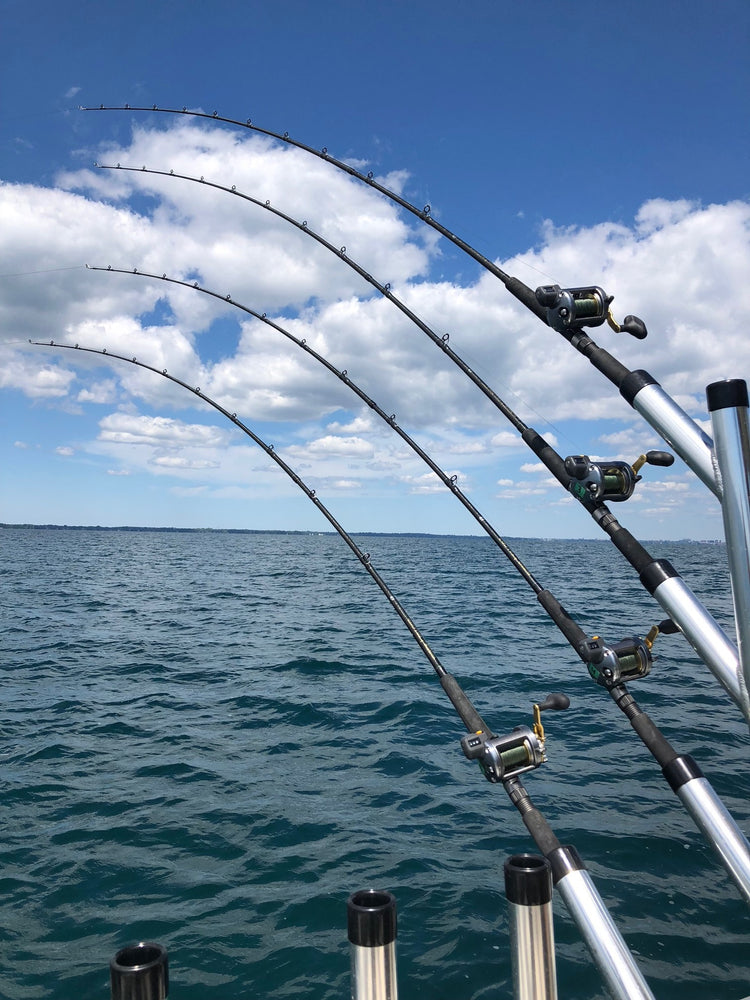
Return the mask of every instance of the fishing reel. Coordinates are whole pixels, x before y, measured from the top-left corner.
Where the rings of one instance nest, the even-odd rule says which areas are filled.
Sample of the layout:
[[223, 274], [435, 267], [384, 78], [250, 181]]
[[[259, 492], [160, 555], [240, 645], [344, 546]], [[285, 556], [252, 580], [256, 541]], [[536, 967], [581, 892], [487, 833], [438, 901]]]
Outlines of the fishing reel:
[[638, 473], [644, 464], [666, 467], [673, 465], [674, 458], [670, 453], [661, 451], [650, 451], [640, 456], [632, 465], [622, 461], [594, 462], [586, 455], [569, 456], [565, 460], [565, 469], [571, 479], [568, 485], [569, 491], [580, 500], [587, 500], [623, 502], [632, 496], [636, 484], [642, 478]]
[[563, 333], [601, 325], [606, 321], [615, 332], [624, 332], [643, 340], [647, 335], [647, 329], [642, 320], [632, 315], [626, 316], [621, 325], [617, 323], [611, 313], [610, 306], [614, 296], [608, 296], [599, 286], [563, 289], [558, 285], [539, 286], [535, 291], [536, 298], [540, 305], [546, 309], [548, 325], [559, 332]]
[[584, 644], [580, 651], [591, 677], [598, 685], [610, 689], [620, 684], [647, 676], [653, 664], [651, 649], [655, 635], [653, 628], [646, 640], [635, 637], [631, 637], [609, 646], [599, 637], [595, 636]]
[[481, 731], [464, 736], [461, 741], [462, 751], [468, 760], [478, 760], [485, 777], [493, 784], [511, 779], [536, 768], [546, 761], [544, 731], [539, 714], [545, 709], [562, 710], [569, 708], [570, 700], [565, 694], [549, 694], [543, 703], [534, 705], [534, 722], [533, 729], [526, 726], [518, 726], [505, 736], [493, 736]]

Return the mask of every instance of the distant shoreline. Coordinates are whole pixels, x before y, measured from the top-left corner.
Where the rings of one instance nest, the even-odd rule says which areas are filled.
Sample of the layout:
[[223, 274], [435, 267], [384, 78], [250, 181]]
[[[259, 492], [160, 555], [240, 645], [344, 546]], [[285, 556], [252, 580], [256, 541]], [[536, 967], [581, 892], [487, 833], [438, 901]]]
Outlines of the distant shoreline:
[[[4, 529], [13, 530], [24, 529], [60, 531], [139, 532], [164, 533], [223, 533], [240, 534], [309, 536], [326, 535], [337, 536], [337, 532], [329, 530], [250, 529], [246, 528], [210, 528], [155, 526], [120, 526], [14, 523], [0, 522], [0, 530]], [[443, 534], [427, 532], [381, 532], [364, 530], [360, 531], [354, 530], [348, 534], [360, 536], [446, 538], [474, 538], [487, 540], [487, 536], [480, 534]], [[560, 538], [548, 539], [538, 536], [506, 536], [511, 541], [534, 541], [547, 540], [551, 541], [600, 542], [608, 541], [607, 537], [593, 538]], [[725, 545], [723, 539], [645, 539], [647, 543], [660, 542], [703, 545]]]

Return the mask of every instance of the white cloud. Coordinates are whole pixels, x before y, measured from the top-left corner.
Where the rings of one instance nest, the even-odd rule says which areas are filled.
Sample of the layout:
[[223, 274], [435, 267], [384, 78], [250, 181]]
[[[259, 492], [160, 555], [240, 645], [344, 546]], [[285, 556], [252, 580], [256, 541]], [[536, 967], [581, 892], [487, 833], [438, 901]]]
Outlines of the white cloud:
[[100, 440], [119, 444], [156, 445], [169, 448], [179, 448], [187, 446], [218, 447], [227, 443], [228, 435], [224, 430], [217, 427], [195, 424], [187, 424], [171, 418], [142, 416], [123, 413], [115, 413], [102, 418], [99, 423], [100, 429]]
[[151, 460], [153, 464], [164, 468], [186, 470], [201, 470], [218, 468], [220, 464], [218, 461], [202, 460], [192, 460], [184, 456], [166, 455], [161, 455], [155, 457]]
[[[409, 486], [409, 491], [413, 494], [433, 494], [445, 492], [445, 486], [436, 474], [430, 471], [421, 475], [403, 476], [400, 480]], [[452, 471], [447, 474], [451, 476], [455, 475], [459, 486], [462, 490], [462, 492], [466, 492], [462, 477], [459, 473]]]
[[[356, 379], [404, 424], [419, 425], [439, 413], [441, 422], [474, 427], [500, 426], [492, 445], [517, 444], [516, 434], [502, 428], [503, 418], [395, 307], [378, 296], [339, 259], [262, 209], [188, 181], [135, 172], [83, 170], [60, 178], [67, 191], [8, 185], [0, 186], [0, 207], [7, 222], [0, 240], [0, 268], [54, 266], [73, 260], [179, 275], [198, 274], [205, 285], [276, 319], [280, 309], [299, 313], [281, 322]], [[624, 401], [556, 335], [521, 310], [496, 279], [485, 273], [469, 286], [427, 280], [435, 234], [406, 224], [383, 198], [302, 152], [190, 123], [160, 130], [137, 128], [129, 147], [109, 150], [101, 159], [182, 171], [250, 191], [313, 226], [381, 281], [390, 281], [399, 296], [474, 364], [531, 423], [539, 421], [525, 398], [548, 419], [633, 416]], [[749, 205], [707, 206], [655, 200], [644, 205], [631, 228], [615, 222], [577, 230], [545, 227], [543, 246], [516, 259], [508, 269], [529, 276], [526, 264], [555, 275], [564, 284], [581, 284], [590, 274], [616, 296], [616, 314], [634, 310], [644, 316], [653, 332], [643, 344], [604, 331], [600, 339], [638, 365], [665, 364], [671, 391], [695, 390], [695, 381], [724, 376], [728, 357], [738, 369], [750, 361], [750, 350], [739, 332], [716, 331], [716, 314], [744, 314], [750, 302], [742, 276], [750, 263]], [[249, 405], [251, 415], [297, 420], [322, 414], [326, 397], [340, 406], [347, 391], [277, 333], [246, 322], [239, 310], [191, 290], [142, 278], [82, 271], [56, 273], [32, 287], [42, 295], [11, 294], [0, 307], [4, 330], [104, 345], [135, 354], [214, 390], [233, 409]], [[205, 365], [201, 337], [220, 313], [242, 321], [245, 332], [215, 365]], [[161, 299], [172, 318], [166, 327], [137, 321]], [[154, 198], [145, 216], [128, 208], [127, 198], [138, 191]], [[19, 387], [33, 392], [27, 370], [17, 372]], [[141, 383], [121, 373], [131, 393]]]
[[[264, 456], [255, 456], [218, 417], [213, 425], [196, 422], [206, 403], [159, 377], [111, 357], [30, 347], [27, 338], [62, 341], [134, 357], [200, 388], [265, 436], [299, 464], [327, 483], [408, 482], [415, 489], [431, 489], [432, 475], [339, 380], [278, 332], [239, 310], [226, 295], [277, 322], [341, 369], [422, 445], [472, 471], [494, 462], [489, 478], [501, 488], [544, 490], [544, 484], [512, 484], [509, 453], [526, 448], [496, 409], [398, 309], [309, 236], [241, 198], [173, 177], [87, 169], [61, 175], [58, 188], [0, 183], [0, 339], [0, 388], [17, 389], [36, 402], [87, 412], [90, 406], [121, 406], [103, 419], [89, 449], [131, 468], [186, 478], [200, 474], [228, 490], [267, 482]], [[210, 179], [257, 197], [313, 228], [396, 293], [556, 447], [559, 434], [546, 431], [546, 420], [608, 421], [598, 446], [605, 456], [630, 459], [659, 443], [635, 418], [612, 386], [557, 335], [526, 313], [495, 278], [484, 272], [464, 283], [434, 279], [441, 251], [434, 232], [399, 214], [385, 199], [324, 163], [263, 138], [180, 121], [166, 128], [136, 128], [128, 144], [95, 153], [100, 161], [172, 170]], [[538, 246], [500, 266], [534, 285], [554, 279], [564, 285], [598, 284], [615, 296], [615, 316], [635, 312], [647, 322], [650, 336], [642, 343], [600, 327], [594, 337], [632, 368], [647, 368], [689, 411], [705, 421], [703, 387], [711, 380], [750, 371], [750, 341], [740, 323], [726, 322], [750, 310], [750, 204], [711, 205], [655, 199], [642, 206], [635, 219], [562, 230], [549, 221]], [[220, 295], [219, 299], [162, 280], [87, 270], [85, 264], [129, 268], [197, 280]], [[190, 410], [185, 421], [145, 414]], [[407, 173], [395, 170], [386, 182], [398, 190]], [[547, 473], [538, 463], [528, 462], [521, 474]]]
[[328, 435], [309, 442], [306, 446], [292, 446], [287, 449], [288, 453], [292, 455], [328, 456], [362, 459], [371, 457], [374, 453], [373, 445], [360, 437], [353, 436], [349, 437], [343, 437], [332, 435]]
[[112, 403], [117, 397], [116, 383], [114, 379], [108, 379], [93, 383], [88, 387], [80, 390], [76, 397], [76, 401], [80, 403], [96, 403], [101, 404]]

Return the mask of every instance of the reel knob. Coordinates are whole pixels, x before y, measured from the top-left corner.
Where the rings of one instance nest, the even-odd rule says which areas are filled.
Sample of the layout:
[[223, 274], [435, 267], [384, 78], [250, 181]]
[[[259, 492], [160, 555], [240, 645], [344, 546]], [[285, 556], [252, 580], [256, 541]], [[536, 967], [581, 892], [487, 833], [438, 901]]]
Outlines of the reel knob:
[[543, 702], [539, 703], [538, 707], [540, 711], [549, 710], [566, 710], [570, 705], [570, 700], [568, 696], [562, 693], [550, 693]]

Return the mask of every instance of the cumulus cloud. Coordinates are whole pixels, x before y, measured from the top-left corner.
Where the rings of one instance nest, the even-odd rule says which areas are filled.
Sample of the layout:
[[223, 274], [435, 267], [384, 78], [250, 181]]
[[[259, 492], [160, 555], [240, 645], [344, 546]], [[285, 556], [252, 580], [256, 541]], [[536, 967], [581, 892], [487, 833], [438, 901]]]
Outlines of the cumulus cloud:
[[[301, 151], [256, 136], [179, 120], [163, 127], [134, 124], [129, 142], [91, 151], [90, 158], [113, 168], [66, 171], [53, 187], [0, 183], [0, 388], [16, 390], [44, 405], [108, 408], [89, 447], [163, 475], [226, 475], [245, 488], [261, 462], [240, 466], [249, 450], [235, 446], [231, 430], [194, 422], [193, 415], [205, 403], [149, 372], [110, 357], [135, 358], [201, 389], [252, 426], [258, 422], [286, 454], [330, 483], [353, 484], [386, 476], [415, 489], [431, 489], [431, 475], [333, 373], [269, 325], [238, 308], [239, 302], [306, 343], [445, 459], [474, 469], [493, 461], [493, 481], [506, 490], [515, 477], [541, 471], [500, 413], [408, 318], [349, 265], [350, 260], [397, 296], [556, 446], [559, 435], [546, 421], [608, 421], [598, 443], [607, 456], [632, 458], [659, 441], [636, 422], [626, 402], [558, 335], [540, 324], [487, 272], [462, 282], [435, 278], [441, 263], [436, 234], [404, 214], [373, 190]], [[650, 370], [692, 415], [705, 420], [703, 388], [709, 381], [750, 370], [750, 343], [741, 325], [724, 320], [749, 313], [750, 205], [744, 202], [714, 205], [652, 199], [633, 218], [574, 228], [545, 223], [536, 246], [499, 265], [534, 286], [548, 274], [565, 287], [595, 282], [615, 296], [613, 310], [618, 319], [631, 312], [644, 317], [651, 333], [643, 343], [604, 330], [598, 339], [630, 367]], [[106, 349], [109, 357], [71, 351], [53, 355], [27, 345], [28, 338]], [[156, 278], [86, 269], [86, 264], [154, 273]], [[199, 283], [215, 296], [168, 282], [161, 275]], [[396, 169], [385, 182], [396, 190], [404, 186], [408, 173]], [[300, 224], [294, 226], [269, 212], [266, 202]], [[332, 254], [309, 234], [312, 230], [339, 250]], [[535, 479], [516, 484], [530, 491], [547, 488]], [[190, 410], [188, 420], [151, 415]], [[164, 174], [121, 168], [145, 166]]]
[[207, 447], [215, 447], [227, 443], [228, 434], [218, 427], [195, 424], [189, 424], [170, 418], [116, 413], [103, 418], [100, 422], [100, 439], [114, 443], [171, 446], [185, 447], [189, 445]]

